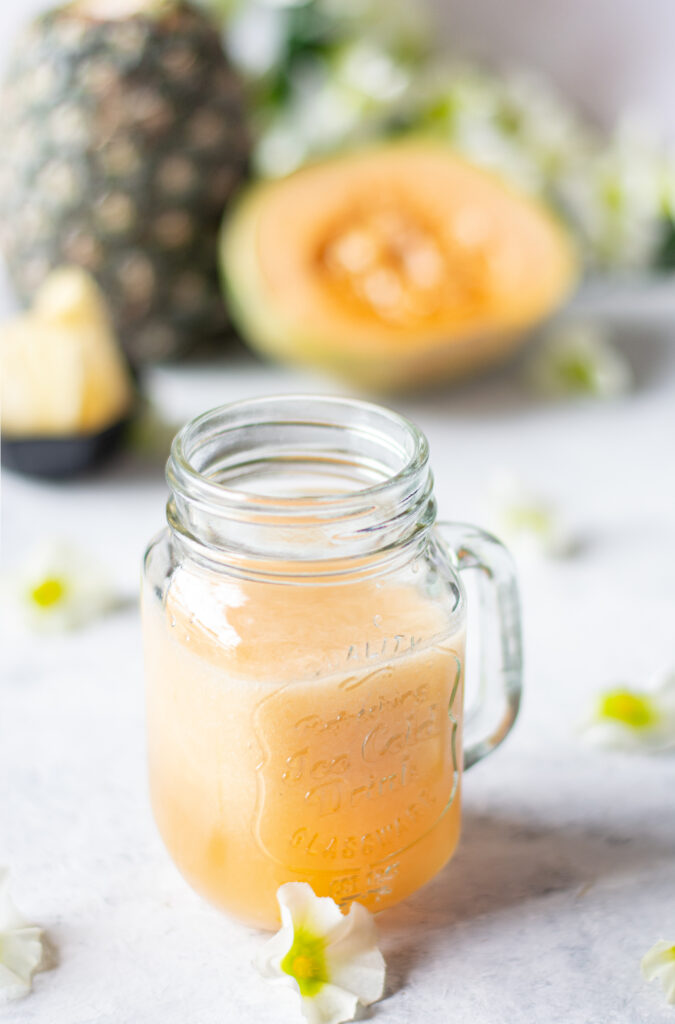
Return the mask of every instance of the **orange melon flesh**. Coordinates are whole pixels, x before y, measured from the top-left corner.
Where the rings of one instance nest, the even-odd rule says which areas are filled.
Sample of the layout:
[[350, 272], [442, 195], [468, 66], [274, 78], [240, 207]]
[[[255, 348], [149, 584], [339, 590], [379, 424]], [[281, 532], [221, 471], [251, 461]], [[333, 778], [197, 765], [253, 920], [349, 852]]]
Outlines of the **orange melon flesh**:
[[235, 318], [250, 343], [275, 357], [333, 368], [365, 386], [396, 387], [433, 378], [454, 376], [505, 356], [518, 342], [523, 332], [553, 311], [569, 293], [576, 276], [576, 258], [566, 233], [543, 205], [507, 186], [497, 176], [468, 164], [440, 142], [417, 140], [383, 145], [310, 166], [282, 180], [259, 185], [244, 198], [225, 231], [223, 243], [224, 268]]

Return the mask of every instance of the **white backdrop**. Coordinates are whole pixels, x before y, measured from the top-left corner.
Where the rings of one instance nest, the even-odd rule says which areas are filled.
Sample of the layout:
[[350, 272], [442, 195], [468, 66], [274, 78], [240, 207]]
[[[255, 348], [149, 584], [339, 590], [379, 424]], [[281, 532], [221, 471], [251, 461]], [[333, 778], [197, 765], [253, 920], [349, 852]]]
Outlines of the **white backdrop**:
[[[675, 0], [467, 0], [465, 0], [432, 0], [447, 38], [457, 48], [509, 62], [515, 60], [546, 70], [573, 96], [590, 111], [604, 120], [611, 120], [619, 109], [629, 107], [649, 115], [675, 138], [675, 62], [672, 55], [675, 36]], [[17, 27], [33, 13], [50, 5], [46, 0], [25, 0], [19, 5], [0, 0], [0, 69]]]

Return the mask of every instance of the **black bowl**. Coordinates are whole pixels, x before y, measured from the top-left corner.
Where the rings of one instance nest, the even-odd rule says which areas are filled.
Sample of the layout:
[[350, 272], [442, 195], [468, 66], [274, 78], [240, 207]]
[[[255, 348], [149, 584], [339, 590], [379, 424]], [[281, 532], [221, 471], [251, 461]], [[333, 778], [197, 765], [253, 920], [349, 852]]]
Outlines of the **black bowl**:
[[55, 479], [61, 479], [82, 474], [110, 458], [121, 445], [130, 419], [126, 418], [97, 433], [56, 437], [45, 436], [18, 439], [2, 437], [0, 464], [6, 468], [27, 475]]

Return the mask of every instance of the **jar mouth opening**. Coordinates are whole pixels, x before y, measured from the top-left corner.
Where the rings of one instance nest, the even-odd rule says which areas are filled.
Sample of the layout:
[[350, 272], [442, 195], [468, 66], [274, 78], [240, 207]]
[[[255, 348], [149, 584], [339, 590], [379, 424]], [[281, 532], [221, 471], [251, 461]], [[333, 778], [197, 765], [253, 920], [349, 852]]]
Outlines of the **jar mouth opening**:
[[427, 470], [429, 453], [426, 438], [410, 420], [386, 408], [356, 399], [319, 395], [287, 394], [250, 399], [213, 408], [187, 423], [174, 438], [166, 475], [172, 490], [209, 505], [269, 515], [296, 515], [304, 508], [317, 512], [343, 514], [356, 502], [379, 502], [386, 494], [412, 484]]
[[167, 506], [167, 520], [176, 537], [207, 556], [233, 564], [239, 561], [303, 565], [313, 570], [350, 562], [362, 568], [364, 560], [402, 557], [420, 545], [436, 518], [426, 438], [411, 422], [387, 409], [360, 400], [308, 395], [284, 395], [253, 399], [213, 409], [187, 424], [175, 438], [166, 473], [172, 493]]

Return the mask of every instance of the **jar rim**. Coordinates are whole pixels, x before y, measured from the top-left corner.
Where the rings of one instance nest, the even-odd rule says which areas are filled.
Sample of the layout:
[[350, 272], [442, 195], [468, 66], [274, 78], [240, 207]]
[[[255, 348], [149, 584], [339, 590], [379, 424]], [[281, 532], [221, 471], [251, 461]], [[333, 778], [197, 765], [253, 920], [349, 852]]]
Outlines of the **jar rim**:
[[[171, 491], [166, 517], [175, 536], [201, 555], [231, 564], [237, 560], [304, 565], [307, 569], [339, 563], [363, 568], [364, 561], [406, 557], [419, 548], [436, 518], [427, 439], [411, 421], [386, 408], [357, 399], [317, 395], [287, 394], [245, 400], [215, 408], [190, 421], [175, 437], [166, 475]], [[228, 486], [228, 478], [249, 484], [261, 476], [272, 482], [269, 493], [258, 493], [245, 486]], [[301, 491], [307, 478], [314, 485], [310, 493]]]
[[[373, 483], [342, 493], [302, 495], [293, 495], [294, 509], [306, 506], [339, 509], [357, 500], [376, 498], [393, 486], [404, 483], [426, 468], [429, 457], [428, 443], [424, 434], [410, 419], [386, 407], [360, 399], [329, 395], [293, 393], [284, 393], [245, 399], [214, 407], [187, 422], [175, 436], [167, 466], [167, 478], [172, 490], [190, 491], [192, 497], [234, 508], [264, 509], [267, 513], [277, 507], [287, 513], [289, 506], [281, 504], [277, 495], [263, 494], [228, 486], [205, 475], [191, 461], [194, 453], [186, 450], [191, 440], [209, 426], [216, 425], [220, 418], [230, 417], [233, 421], [222, 433], [247, 426], [246, 418], [234, 422], [239, 414], [262, 412], [271, 405], [288, 407], [289, 413], [299, 404], [318, 405], [328, 411], [364, 413], [398, 429], [410, 442], [408, 456], [398, 470]], [[335, 417], [318, 419], [296, 414], [282, 420], [277, 416], [249, 420], [251, 426], [284, 424], [328, 426], [332, 424], [351, 430], [351, 425]]]

